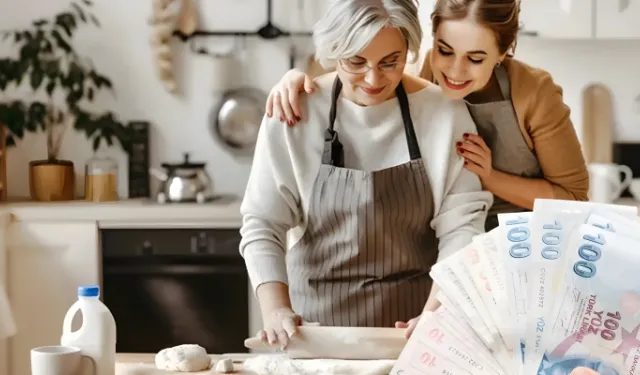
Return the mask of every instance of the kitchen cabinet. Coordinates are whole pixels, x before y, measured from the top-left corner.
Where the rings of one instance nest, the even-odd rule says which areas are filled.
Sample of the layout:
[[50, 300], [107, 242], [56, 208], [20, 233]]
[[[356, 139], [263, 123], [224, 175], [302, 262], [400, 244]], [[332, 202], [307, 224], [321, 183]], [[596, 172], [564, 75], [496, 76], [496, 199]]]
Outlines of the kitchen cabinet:
[[[520, 21], [523, 27], [520, 36], [536, 36], [541, 38], [560, 39], [586, 39], [594, 37], [593, 17], [595, 10], [592, 1], [588, 0], [523, 0], [521, 4]], [[563, 5], [569, 3], [569, 9], [565, 9]]]
[[597, 38], [606, 39], [640, 39], [640, 0], [597, 0], [596, 5], [597, 15], [595, 29]]
[[69, 308], [77, 299], [77, 286], [84, 284], [100, 284], [98, 240], [98, 228], [96, 222], [45, 222], [14, 222], [9, 225], [6, 241], [9, 294], [19, 333], [9, 340], [9, 351], [11, 358], [8, 374], [30, 374], [30, 350], [35, 347], [49, 345], [59, 345], [64, 317]]

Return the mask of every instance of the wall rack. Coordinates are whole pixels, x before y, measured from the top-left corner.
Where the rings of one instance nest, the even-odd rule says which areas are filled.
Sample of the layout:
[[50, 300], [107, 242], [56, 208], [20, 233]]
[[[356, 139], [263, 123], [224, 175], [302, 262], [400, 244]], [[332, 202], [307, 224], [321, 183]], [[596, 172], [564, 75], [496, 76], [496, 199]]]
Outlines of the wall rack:
[[272, 9], [273, 7], [272, 0], [267, 0], [267, 20], [266, 24], [255, 31], [220, 31], [198, 30], [188, 35], [183, 34], [179, 31], [174, 31], [173, 35], [179, 38], [184, 42], [191, 38], [196, 37], [227, 36], [254, 37], [260, 37], [269, 40], [275, 39], [280, 37], [297, 36], [312, 36], [312, 32], [290, 32], [279, 28], [272, 23]]

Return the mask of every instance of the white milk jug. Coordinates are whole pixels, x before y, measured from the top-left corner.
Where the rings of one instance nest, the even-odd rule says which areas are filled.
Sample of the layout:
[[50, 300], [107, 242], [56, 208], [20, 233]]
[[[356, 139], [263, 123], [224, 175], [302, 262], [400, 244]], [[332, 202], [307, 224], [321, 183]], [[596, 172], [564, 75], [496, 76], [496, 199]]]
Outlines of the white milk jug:
[[[86, 374], [105, 375], [115, 375], [116, 335], [116, 326], [114, 318], [110, 311], [99, 299], [100, 290], [98, 286], [89, 286], [79, 286], [78, 291], [78, 299], [68, 311], [64, 319], [61, 345], [75, 347], [81, 349], [82, 354], [91, 358], [95, 367], [92, 372], [87, 370]], [[72, 320], [79, 310], [82, 315], [82, 325], [80, 329], [72, 332]]]

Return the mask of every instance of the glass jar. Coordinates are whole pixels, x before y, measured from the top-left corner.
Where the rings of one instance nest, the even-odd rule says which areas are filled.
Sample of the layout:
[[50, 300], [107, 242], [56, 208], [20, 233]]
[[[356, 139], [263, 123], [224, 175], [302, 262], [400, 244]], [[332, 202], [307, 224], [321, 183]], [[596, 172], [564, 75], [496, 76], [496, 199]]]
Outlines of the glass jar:
[[85, 168], [85, 199], [89, 201], [99, 202], [110, 201], [114, 201], [118, 200], [118, 185], [117, 181], [118, 171], [118, 166], [116, 161], [110, 158], [95, 156], [87, 161]]

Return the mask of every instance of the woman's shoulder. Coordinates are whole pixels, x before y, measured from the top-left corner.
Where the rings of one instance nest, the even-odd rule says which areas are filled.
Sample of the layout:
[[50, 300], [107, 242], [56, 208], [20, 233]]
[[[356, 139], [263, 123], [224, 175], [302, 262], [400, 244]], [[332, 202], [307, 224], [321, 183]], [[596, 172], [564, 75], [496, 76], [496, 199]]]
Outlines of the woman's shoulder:
[[554, 82], [550, 73], [542, 68], [535, 67], [515, 58], [507, 58], [504, 62], [510, 81], [512, 97], [514, 101], [529, 99], [536, 97], [542, 97], [542, 93], [561, 90], [561, 87]]
[[512, 101], [517, 114], [520, 121], [524, 121], [526, 126], [529, 118], [536, 115], [536, 112], [547, 112], [552, 108], [562, 109], [564, 111], [569, 110], [563, 105], [563, 89], [553, 79], [550, 73], [544, 69], [530, 65], [520, 60], [513, 58], [507, 58], [505, 61], [505, 67], [508, 73], [511, 89]]

